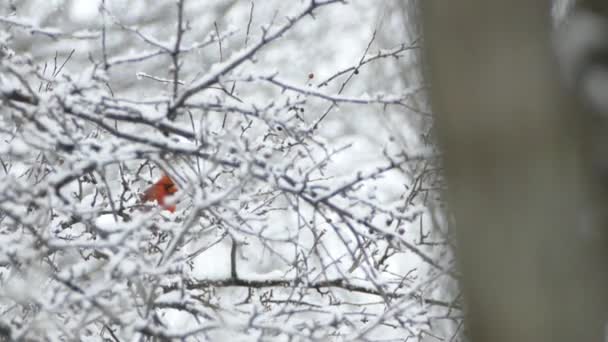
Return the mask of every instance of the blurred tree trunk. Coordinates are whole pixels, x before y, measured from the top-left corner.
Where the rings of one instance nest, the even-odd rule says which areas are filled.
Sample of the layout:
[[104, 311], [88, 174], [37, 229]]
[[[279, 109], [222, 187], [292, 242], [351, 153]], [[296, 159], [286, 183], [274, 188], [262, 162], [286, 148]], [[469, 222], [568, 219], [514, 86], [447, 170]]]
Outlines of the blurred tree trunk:
[[455, 218], [460, 267], [463, 275], [462, 286], [467, 306], [467, 335], [474, 341], [603, 341], [606, 297], [606, 236], [601, 215], [591, 215], [592, 207], [607, 208], [605, 199], [597, 189], [603, 185], [589, 171], [582, 148], [587, 115], [561, 91], [551, 55], [549, 1], [503, 0], [429, 1], [422, 2], [427, 64], [432, 88], [431, 95], [448, 181], [448, 201]]
[[597, 14], [601, 15], [606, 16], [608, 15], [608, 2], [607, 2], [603, 0], [579, 0], [577, 1], [576, 2], [576, 6], [580, 7], [584, 7], [592, 11]]

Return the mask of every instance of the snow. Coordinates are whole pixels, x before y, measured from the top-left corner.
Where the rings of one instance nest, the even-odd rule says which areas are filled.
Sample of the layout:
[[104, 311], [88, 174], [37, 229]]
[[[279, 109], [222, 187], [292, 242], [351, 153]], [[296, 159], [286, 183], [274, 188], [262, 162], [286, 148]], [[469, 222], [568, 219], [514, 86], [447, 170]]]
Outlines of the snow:
[[100, 2], [88, 0], [83, 0], [81, 1], [72, 1], [70, 9], [70, 15], [72, 19], [80, 23], [84, 23], [91, 22], [98, 18], [99, 14], [98, 6]]

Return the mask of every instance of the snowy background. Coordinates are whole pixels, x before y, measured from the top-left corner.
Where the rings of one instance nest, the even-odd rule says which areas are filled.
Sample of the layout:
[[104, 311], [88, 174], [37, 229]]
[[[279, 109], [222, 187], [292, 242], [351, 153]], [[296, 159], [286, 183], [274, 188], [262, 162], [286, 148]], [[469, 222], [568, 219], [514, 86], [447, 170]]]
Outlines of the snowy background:
[[[0, 160], [0, 256], [2, 291], [0, 295], [0, 333], [11, 338], [106, 341], [147, 340], [286, 340], [458, 341], [462, 322], [461, 304], [454, 286], [455, 273], [439, 191], [443, 186], [432, 135], [432, 119], [419, 66], [420, 40], [413, 3], [396, 0], [374, 1], [218, 1], [18, 0], [0, 2], [0, 101]], [[139, 200], [140, 194], [165, 172], [177, 183], [175, 214]]]

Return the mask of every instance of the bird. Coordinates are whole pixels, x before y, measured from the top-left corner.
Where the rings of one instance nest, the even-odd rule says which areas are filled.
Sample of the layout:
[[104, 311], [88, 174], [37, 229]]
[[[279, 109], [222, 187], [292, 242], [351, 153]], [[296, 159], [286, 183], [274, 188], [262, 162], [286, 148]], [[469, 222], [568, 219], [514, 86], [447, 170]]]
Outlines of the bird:
[[163, 174], [159, 180], [144, 191], [141, 197], [141, 202], [151, 202], [155, 201], [164, 209], [172, 213], [176, 210], [176, 205], [169, 205], [165, 204], [165, 198], [172, 195], [178, 191], [178, 189], [176, 185], [171, 178], [167, 174]]

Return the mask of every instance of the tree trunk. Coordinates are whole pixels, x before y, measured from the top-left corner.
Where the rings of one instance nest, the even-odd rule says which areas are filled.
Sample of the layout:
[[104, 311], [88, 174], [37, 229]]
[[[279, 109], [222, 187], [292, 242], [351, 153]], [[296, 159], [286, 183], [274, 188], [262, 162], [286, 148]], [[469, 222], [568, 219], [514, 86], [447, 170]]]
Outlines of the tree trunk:
[[606, 235], [603, 230], [604, 222], [591, 212], [593, 207], [606, 207], [594, 188], [599, 184], [589, 171], [582, 149], [587, 114], [561, 90], [551, 51], [549, 1], [499, 0], [439, 1], [423, 1], [423, 25], [426, 47], [426, 60], [432, 89], [431, 95], [448, 182], [448, 202], [455, 219], [459, 261], [463, 279], [461, 283], [467, 307], [467, 334], [474, 341], [600, 341], [603, 337], [606, 297]]

